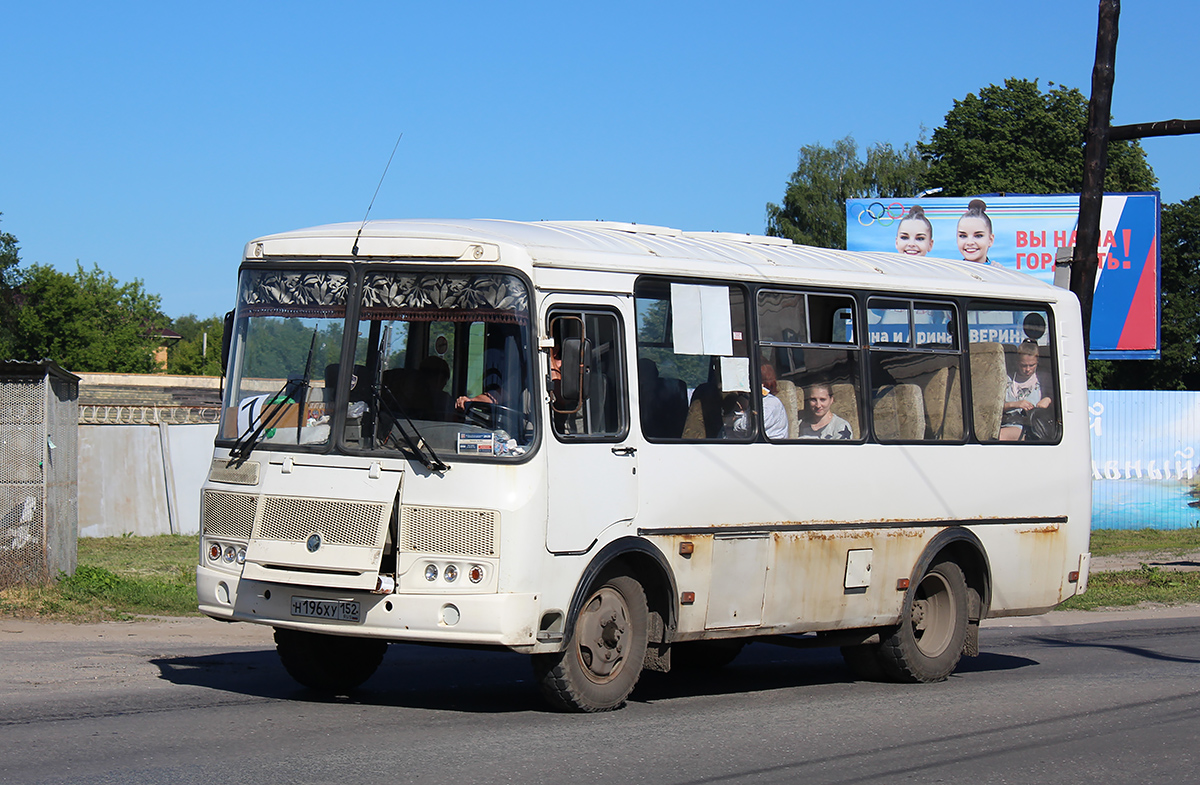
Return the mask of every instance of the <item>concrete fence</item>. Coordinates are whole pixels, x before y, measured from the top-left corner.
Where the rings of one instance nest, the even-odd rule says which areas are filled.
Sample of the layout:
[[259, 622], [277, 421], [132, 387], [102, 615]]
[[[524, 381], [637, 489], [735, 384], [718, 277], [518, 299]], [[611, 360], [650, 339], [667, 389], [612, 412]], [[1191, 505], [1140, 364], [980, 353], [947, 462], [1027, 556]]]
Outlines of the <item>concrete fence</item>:
[[217, 433], [217, 424], [178, 425], [161, 422], [154, 425], [79, 425], [78, 482], [78, 511], [79, 535], [83, 537], [107, 537], [131, 533], [136, 535], [195, 534], [199, 532], [199, 494], [211, 462], [213, 443]]

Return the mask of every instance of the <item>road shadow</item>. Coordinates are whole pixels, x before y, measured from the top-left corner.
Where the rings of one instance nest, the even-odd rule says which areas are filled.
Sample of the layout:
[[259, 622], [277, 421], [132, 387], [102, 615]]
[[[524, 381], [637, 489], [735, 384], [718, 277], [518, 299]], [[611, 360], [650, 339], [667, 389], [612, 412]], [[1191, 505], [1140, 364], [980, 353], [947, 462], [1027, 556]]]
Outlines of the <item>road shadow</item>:
[[[347, 704], [473, 713], [550, 712], [540, 696], [527, 655], [501, 651], [459, 649], [411, 644], [392, 644], [376, 674], [350, 695], [331, 697], [299, 686], [285, 671], [274, 651], [269, 649], [205, 655], [159, 658], [150, 661], [159, 669], [161, 678], [174, 684], [205, 688], [245, 697], [324, 704]], [[675, 670], [667, 674], [644, 672], [630, 701], [649, 703], [701, 696], [741, 694], [827, 685], [853, 685], [856, 681], [836, 648], [796, 649], [765, 643], [750, 643], [730, 666], [714, 670]], [[986, 653], [976, 658], [962, 658], [957, 674], [1013, 670], [1038, 663], [1027, 658]], [[867, 688], [872, 682], [858, 682]]]

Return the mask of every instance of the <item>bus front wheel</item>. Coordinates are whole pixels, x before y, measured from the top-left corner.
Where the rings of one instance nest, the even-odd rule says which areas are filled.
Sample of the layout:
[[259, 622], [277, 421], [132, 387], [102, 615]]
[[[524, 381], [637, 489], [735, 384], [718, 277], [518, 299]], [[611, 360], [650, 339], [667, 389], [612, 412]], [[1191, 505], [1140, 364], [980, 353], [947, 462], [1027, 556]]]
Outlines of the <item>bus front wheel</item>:
[[943, 561], [932, 565], [906, 600], [900, 623], [893, 633], [884, 639], [879, 648], [879, 663], [889, 678], [905, 682], [934, 682], [946, 679], [953, 671], [962, 655], [968, 626], [968, 592], [964, 574], [958, 565], [950, 561]]
[[347, 693], [366, 681], [378, 668], [386, 651], [387, 642], [379, 640], [327, 635], [288, 629], [276, 628], [274, 634], [278, 655], [285, 669], [300, 684], [314, 691], [338, 695]]
[[559, 653], [534, 655], [533, 666], [542, 694], [555, 707], [569, 711], [586, 712], [610, 711], [622, 707], [639, 679], [644, 661], [648, 637], [648, 607], [643, 587], [634, 579], [625, 575], [615, 575], [599, 581], [581, 607], [565, 650]]

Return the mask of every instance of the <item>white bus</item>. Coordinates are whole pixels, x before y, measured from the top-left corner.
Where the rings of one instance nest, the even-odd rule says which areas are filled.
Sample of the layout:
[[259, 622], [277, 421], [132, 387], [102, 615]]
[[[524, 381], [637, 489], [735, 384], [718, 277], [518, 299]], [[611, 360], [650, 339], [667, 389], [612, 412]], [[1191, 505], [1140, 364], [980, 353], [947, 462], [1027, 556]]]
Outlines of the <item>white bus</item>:
[[359, 685], [377, 669], [389, 641], [493, 646], [530, 654], [543, 694], [559, 708], [593, 712], [621, 707], [644, 669], [727, 662], [751, 638], [786, 635], [796, 644], [841, 646], [848, 663], [861, 677], [920, 682], [946, 679], [962, 656], [978, 653], [978, 625], [984, 618], [1042, 613], [1086, 588], [1091, 487], [1084, 353], [1075, 296], [1018, 273], [971, 263], [800, 247], [782, 239], [612, 223], [475, 220], [344, 223], [263, 237], [247, 244], [227, 330], [227, 387], [213, 461], [202, 495], [198, 607], [212, 618], [272, 625], [283, 666], [304, 686], [339, 693]]

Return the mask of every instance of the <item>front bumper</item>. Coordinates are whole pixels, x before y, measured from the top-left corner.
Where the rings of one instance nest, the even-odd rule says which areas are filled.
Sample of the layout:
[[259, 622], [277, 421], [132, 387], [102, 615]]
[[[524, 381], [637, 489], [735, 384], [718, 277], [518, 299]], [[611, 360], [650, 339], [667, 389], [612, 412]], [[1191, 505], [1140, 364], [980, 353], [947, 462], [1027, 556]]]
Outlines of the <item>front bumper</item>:
[[[539, 607], [536, 594], [493, 593], [487, 594], [377, 594], [355, 591], [272, 583], [239, 578], [226, 572], [199, 567], [197, 571], [197, 588], [200, 612], [219, 620], [243, 621], [314, 632], [401, 641], [449, 643], [498, 646], [520, 651], [532, 651], [536, 645], [536, 629]], [[319, 599], [359, 601], [361, 609], [360, 622], [322, 620], [291, 616], [291, 600], [293, 596]]]

